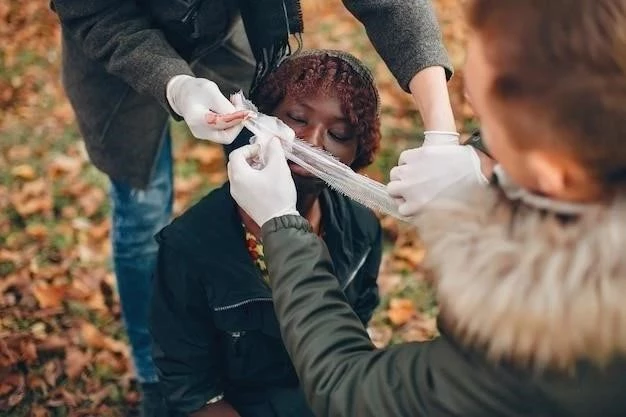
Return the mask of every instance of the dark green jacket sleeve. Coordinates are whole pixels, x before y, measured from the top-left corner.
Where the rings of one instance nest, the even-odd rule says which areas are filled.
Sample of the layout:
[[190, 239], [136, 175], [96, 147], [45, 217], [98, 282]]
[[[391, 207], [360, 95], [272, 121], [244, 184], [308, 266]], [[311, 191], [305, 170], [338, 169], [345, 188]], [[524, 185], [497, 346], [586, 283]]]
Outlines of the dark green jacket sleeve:
[[153, 95], [164, 108], [169, 109], [165, 95], [166, 84], [171, 77], [180, 74], [194, 75], [189, 66], [166, 40], [162, 32], [153, 26], [147, 13], [139, 8], [136, 1], [120, 0], [53, 0], [53, 6], [59, 17], [64, 31], [79, 44], [87, 57], [104, 65], [108, 72], [121, 78], [134, 89], [140, 93]]
[[433, 342], [400, 344], [379, 351], [373, 346], [364, 327], [348, 304], [333, 274], [333, 266], [323, 241], [311, 232], [306, 220], [298, 216], [283, 216], [266, 223], [262, 229], [265, 255], [271, 281], [275, 310], [279, 322], [283, 340], [294, 365], [310, 405], [317, 416], [350, 417], [420, 417], [518, 415], [513, 407], [520, 390], [506, 370], [488, 366], [482, 356], [465, 351], [444, 334]]
[[158, 257], [150, 319], [150, 328], [153, 339], [153, 355], [159, 378], [168, 405], [175, 411], [189, 413], [202, 408], [207, 401], [222, 394], [216, 336], [205, 288], [200, 283], [195, 272], [201, 269], [188, 261], [173, 249], [161, 244]]
[[409, 84], [414, 75], [424, 68], [435, 66], [444, 67], [448, 79], [452, 74], [452, 68], [446, 51], [443, 44], [438, 22], [430, 0], [343, 0], [344, 5], [364, 26], [372, 43], [404, 90], [408, 91]]

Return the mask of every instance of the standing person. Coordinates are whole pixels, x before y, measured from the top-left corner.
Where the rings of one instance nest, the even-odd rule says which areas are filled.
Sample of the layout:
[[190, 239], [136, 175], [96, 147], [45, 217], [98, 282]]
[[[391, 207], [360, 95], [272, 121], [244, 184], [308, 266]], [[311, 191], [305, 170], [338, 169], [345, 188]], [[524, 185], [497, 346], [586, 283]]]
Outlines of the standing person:
[[[160, 384], [170, 410], [196, 417], [238, 416], [245, 417], [312, 417], [291, 362], [283, 345], [273, 308], [268, 273], [264, 260], [260, 229], [233, 201], [227, 183], [210, 193], [157, 234], [159, 249], [151, 314], [151, 331]], [[298, 136], [312, 145], [324, 149], [355, 170], [363, 169], [373, 161], [380, 142], [377, 92], [368, 69], [351, 55], [339, 51], [313, 50], [294, 54], [262, 80], [252, 99], [260, 110], [284, 120]], [[364, 325], [368, 323], [379, 300], [376, 280], [382, 254], [381, 226], [374, 213], [331, 189], [296, 165], [291, 165], [292, 175], [296, 184], [298, 208], [327, 246], [343, 292], [350, 306]]]
[[[185, 120], [194, 136], [226, 144], [232, 142], [241, 129], [240, 117], [224, 125], [215, 124], [214, 113], [229, 113], [235, 109], [223, 95], [242, 89], [247, 92], [255, 73], [258, 80], [289, 53], [288, 35], [303, 32], [298, 0], [52, 0], [51, 5], [61, 21], [63, 50], [63, 82], [92, 162], [109, 176], [111, 185], [113, 257], [125, 325], [130, 341], [137, 375], [147, 396], [158, 398], [156, 370], [150, 355], [150, 339], [147, 326], [148, 303], [157, 248], [153, 235], [170, 221], [172, 206], [172, 159], [168, 121], [169, 116]], [[451, 72], [431, 3], [426, 0], [344, 0], [345, 7], [365, 25], [370, 39], [403, 88], [413, 94], [428, 130], [456, 131], [445, 83]]]
[[[552, 416], [585, 417], [626, 415], [626, 304], [626, 259], [622, 253], [626, 243], [626, 85], [626, 0], [470, 0], [468, 4], [469, 36], [465, 70], [467, 91], [481, 124], [487, 148], [500, 165], [495, 168], [497, 182], [490, 187], [475, 186], [456, 199], [444, 199], [422, 208], [414, 219], [427, 246], [440, 308], [438, 323], [441, 336], [430, 342], [401, 344], [376, 351], [364, 328], [346, 303], [336, 280], [323, 242], [310, 232], [310, 225], [297, 213], [294, 188], [279, 141], [247, 146], [232, 152], [228, 168], [233, 197], [261, 228], [277, 318], [284, 341], [315, 415], [341, 417], [432, 416]], [[263, 151], [264, 169], [252, 169], [245, 159]]]

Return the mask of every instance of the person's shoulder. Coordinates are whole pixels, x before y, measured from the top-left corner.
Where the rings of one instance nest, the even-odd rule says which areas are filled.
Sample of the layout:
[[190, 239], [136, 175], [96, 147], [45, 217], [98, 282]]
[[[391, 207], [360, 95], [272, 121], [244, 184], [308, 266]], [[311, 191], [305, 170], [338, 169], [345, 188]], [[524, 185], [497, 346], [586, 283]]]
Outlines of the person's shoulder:
[[157, 240], [162, 244], [165, 240], [178, 243], [182, 241], [189, 242], [196, 244], [203, 244], [210, 240], [211, 236], [219, 233], [220, 230], [224, 228], [225, 222], [233, 216], [235, 212], [235, 204], [230, 194], [228, 182], [220, 187], [211, 191], [196, 203], [175, 219], [167, 226], [159, 232]]

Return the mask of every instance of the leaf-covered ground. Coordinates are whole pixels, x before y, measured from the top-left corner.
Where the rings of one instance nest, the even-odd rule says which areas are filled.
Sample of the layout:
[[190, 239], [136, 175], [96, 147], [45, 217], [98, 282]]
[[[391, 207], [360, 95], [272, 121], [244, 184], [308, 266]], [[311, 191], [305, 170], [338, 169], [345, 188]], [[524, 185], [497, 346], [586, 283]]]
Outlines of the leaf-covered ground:
[[[106, 178], [88, 163], [71, 111], [60, 86], [59, 26], [46, 1], [22, 2], [7, 0], [0, 3], [0, 37], [4, 41], [0, 53], [0, 414], [14, 416], [112, 416], [133, 415], [138, 398], [133, 379], [110, 260], [108, 184]], [[421, 128], [411, 97], [402, 92], [370, 45], [362, 28], [337, 0], [304, 0], [305, 47], [323, 47], [350, 50], [374, 70], [381, 93], [384, 144], [376, 162], [367, 174], [383, 181], [403, 148], [419, 145]], [[435, 335], [434, 318], [437, 309], [421, 268], [424, 251], [414, 233], [384, 217], [387, 248], [379, 281], [384, 300], [370, 326], [371, 335], [379, 346], [402, 341], [427, 339]], [[182, 124], [175, 125], [175, 210], [177, 214], [226, 178], [221, 148], [192, 140]], [[460, 0], [438, 0], [436, 4], [446, 43], [458, 73], [449, 84], [459, 128], [464, 132], [472, 126], [471, 114], [462, 94], [463, 27]]]

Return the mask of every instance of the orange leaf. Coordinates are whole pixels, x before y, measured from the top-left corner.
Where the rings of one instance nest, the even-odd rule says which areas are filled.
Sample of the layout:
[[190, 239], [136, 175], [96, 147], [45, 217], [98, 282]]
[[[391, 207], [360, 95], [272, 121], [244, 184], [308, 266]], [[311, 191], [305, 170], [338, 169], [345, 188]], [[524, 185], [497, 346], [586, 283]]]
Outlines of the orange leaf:
[[27, 164], [22, 164], [14, 167], [11, 171], [12, 175], [15, 177], [26, 180], [32, 180], [36, 177], [36, 173], [33, 167]]
[[41, 308], [55, 308], [60, 307], [67, 291], [67, 285], [51, 285], [44, 282], [38, 282], [33, 285], [32, 291]]
[[391, 298], [389, 306], [389, 310], [387, 311], [387, 315], [392, 324], [396, 326], [400, 326], [406, 323], [417, 314], [415, 305], [413, 301], [408, 299], [396, 298]]
[[86, 366], [90, 363], [91, 359], [90, 355], [86, 354], [81, 350], [75, 347], [69, 347], [66, 351], [66, 355], [64, 363], [65, 369], [65, 374], [71, 379], [76, 379], [82, 373]]

